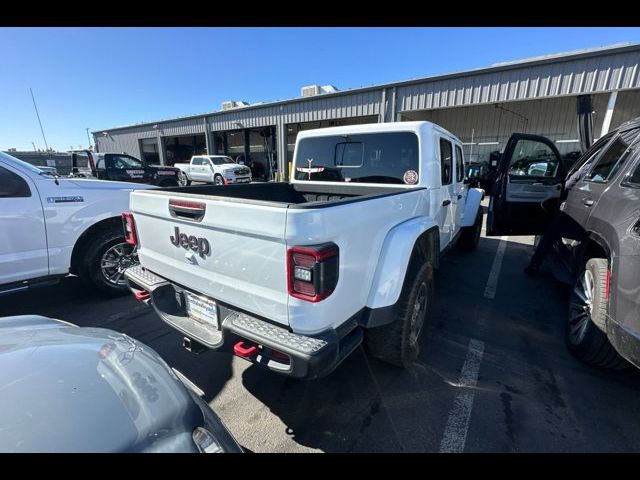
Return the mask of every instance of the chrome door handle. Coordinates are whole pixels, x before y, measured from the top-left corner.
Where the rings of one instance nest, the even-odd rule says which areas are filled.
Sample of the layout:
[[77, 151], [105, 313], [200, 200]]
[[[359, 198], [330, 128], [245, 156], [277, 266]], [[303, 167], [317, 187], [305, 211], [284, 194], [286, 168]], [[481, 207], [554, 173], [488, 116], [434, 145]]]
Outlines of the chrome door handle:
[[445, 207], [451, 204], [451, 200], [447, 199], [448, 200], [443, 201], [442, 206]]
[[594, 200], [589, 198], [583, 198], [582, 200], [584, 205], [588, 207], [592, 206], [594, 204]]

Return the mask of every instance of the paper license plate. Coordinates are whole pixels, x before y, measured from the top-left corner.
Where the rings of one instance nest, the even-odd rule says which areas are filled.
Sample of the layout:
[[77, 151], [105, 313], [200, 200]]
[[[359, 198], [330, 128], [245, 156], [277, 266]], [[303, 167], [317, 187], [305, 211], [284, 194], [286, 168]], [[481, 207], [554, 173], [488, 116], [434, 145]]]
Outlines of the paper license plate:
[[203, 323], [213, 326], [218, 330], [218, 323], [216, 302], [207, 298], [195, 295], [185, 291], [186, 309], [189, 316], [194, 319]]

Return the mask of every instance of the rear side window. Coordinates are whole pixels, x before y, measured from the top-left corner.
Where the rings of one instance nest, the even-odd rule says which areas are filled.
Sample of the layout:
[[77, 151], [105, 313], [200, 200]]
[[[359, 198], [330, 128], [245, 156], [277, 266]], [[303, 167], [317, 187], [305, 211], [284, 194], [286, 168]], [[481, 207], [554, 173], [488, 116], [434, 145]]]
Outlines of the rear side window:
[[295, 164], [294, 179], [304, 181], [316, 181], [416, 185], [419, 180], [419, 158], [418, 139], [415, 133], [408, 132], [377, 133], [330, 136], [304, 138], [298, 141]]
[[458, 183], [464, 181], [464, 165], [462, 149], [457, 145], [455, 146], [456, 156], [456, 179]]
[[26, 181], [18, 175], [0, 166], [0, 198], [30, 197], [31, 193], [28, 185]]
[[442, 138], [440, 140], [441, 175], [441, 181], [442, 185], [447, 185], [452, 183], [452, 143]]
[[105, 169], [105, 162], [104, 157], [100, 156], [97, 161], [96, 168], [97, 169]]
[[599, 157], [590, 173], [588, 174], [587, 179], [594, 182], [605, 182], [617, 172], [624, 161], [624, 157], [628, 155], [623, 155], [627, 151], [629, 144], [619, 135]]

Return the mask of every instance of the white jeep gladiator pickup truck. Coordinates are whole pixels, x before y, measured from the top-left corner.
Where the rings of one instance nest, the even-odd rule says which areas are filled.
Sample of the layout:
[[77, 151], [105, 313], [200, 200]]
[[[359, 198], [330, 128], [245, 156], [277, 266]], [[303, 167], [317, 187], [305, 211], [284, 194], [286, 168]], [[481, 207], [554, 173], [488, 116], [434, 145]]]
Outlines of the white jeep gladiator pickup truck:
[[132, 246], [125, 242], [122, 230], [122, 212], [128, 210], [130, 190], [147, 187], [143, 185], [88, 179], [60, 178], [0, 151], [0, 295], [24, 290], [36, 285], [53, 283], [69, 273], [76, 273], [93, 288], [104, 293], [124, 293], [128, 291], [123, 275], [124, 270], [136, 261]]
[[183, 344], [188, 350], [225, 349], [272, 370], [296, 377], [317, 377], [327, 375], [363, 341], [371, 355], [398, 366], [409, 366], [417, 357], [423, 327], [431, 309], [434, 268], [438, 267], [441, 253], [460, 239], [462, 246], [473, 251], [479, 239], [482, 222], [480, 203], [484, 191], [467, 187], [461, 141], [443, 128], [426, 121], [349, 126], [302, 131], [296, 140], [292, 182], [225, 186], [197, 186], [132, 192], [127, 228], [137, 242], [140, 265], [126, 270], [125, 275], [137, 297], [150, 303], [162, 319], [184, 334]]
[[196, 155], [191, 158], [190, 163], [177, 163], [173, 165], [180, 170], [178, 178], [179, 183], [183, 186], [190, 185], [192, 181], [196, 181], [210, 183], [217, 185], [223, 185], [235, 183], [247, 183], [251, 182], [251, 171], [249, 167], [235, 163], [230, 157], [218, 155]]

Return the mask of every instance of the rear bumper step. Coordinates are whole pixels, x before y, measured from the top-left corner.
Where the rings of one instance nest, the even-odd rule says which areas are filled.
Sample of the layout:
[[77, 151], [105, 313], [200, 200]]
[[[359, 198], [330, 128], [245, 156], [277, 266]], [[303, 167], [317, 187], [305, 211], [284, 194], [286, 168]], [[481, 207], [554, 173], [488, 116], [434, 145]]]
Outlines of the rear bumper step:
[[[184, 300], [184, 289], [138, 265], [127, 269], [124, 273], [132, 292], [146, 291], [150, 292], [149, 301], [160, 317], [167, 323], [181, 332], [188, 338], [212, 350], [222, 350], [236, 353], [240, 357], [276, 372], [298, 378], [315, 378], [324, 376], [331, 372], [351, 353], [359, 346], [363, 338], [362, 328], [357, 327], [340, 336], [335, 330], [328, 330], [316, 335], [311, 336], [293, 333], [285, 328], [237, 310], [216, 300], [219, 323], [219, 329], [208, 327], [187, 315]], [[252, 346], [256, 346], [255, 350], [251, 348], [251, 355], [244, 353]], [[236, 346], [241, 341], [245, 343], [240, 347]], [[244, 352], [240, 356], [237, 352]]]

